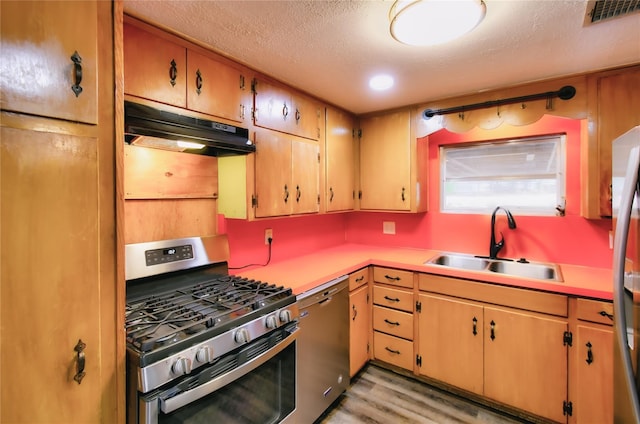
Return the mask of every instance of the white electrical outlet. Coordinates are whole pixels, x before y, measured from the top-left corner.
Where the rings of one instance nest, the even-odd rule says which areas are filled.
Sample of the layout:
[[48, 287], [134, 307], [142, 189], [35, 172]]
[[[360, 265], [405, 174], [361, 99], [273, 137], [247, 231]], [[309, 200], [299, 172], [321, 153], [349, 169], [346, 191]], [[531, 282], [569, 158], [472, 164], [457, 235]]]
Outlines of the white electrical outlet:
[[273, 240], [273, 230], [271, 229], [265, 229], [265, 243], [266, 245], [270, 244], [269, 241], [270, 238], [272, 242]]
[[383, 224], [383, 234], [395, 234], [396, 232], [395, 226], [395, 222], [391, 221], [384, 221]]

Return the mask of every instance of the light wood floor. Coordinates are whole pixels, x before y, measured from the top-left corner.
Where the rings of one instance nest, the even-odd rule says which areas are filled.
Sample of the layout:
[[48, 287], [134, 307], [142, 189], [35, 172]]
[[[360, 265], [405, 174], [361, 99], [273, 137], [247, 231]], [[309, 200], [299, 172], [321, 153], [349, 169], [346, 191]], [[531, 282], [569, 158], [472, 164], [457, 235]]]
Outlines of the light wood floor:
[[504, 415], [480, 405], [442, 391], [410, 378], [395, 373], [369, 363], [352, 381], [350, 386], [324, 415], [317, 420], [315, 424], [390, 424], [409, 423], [413, 424], [432, 423], [442, 424], [457, 423], [466, 423], [470, 424], [483, 423], [512, 424], [525, 422]]

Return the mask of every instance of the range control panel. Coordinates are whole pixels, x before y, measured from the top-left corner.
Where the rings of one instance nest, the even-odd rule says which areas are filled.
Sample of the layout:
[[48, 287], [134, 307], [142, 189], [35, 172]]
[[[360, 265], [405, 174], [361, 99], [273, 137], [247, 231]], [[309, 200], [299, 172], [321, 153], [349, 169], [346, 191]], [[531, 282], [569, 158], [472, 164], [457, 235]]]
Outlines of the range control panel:
[[192, 245], [184, 245], [158, 249], [146, 250], [145, 253], [146, 265], [150, 266], [169, 263], [172, 262], [190, 259], [194, 257]]

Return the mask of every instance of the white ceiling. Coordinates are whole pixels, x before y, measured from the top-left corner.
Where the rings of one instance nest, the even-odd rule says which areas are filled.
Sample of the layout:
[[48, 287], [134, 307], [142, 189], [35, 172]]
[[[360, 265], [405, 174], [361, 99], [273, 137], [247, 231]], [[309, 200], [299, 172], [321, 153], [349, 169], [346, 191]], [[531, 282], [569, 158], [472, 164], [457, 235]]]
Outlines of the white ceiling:
[[[350, 1], [299, 0], [289, 1], [176, 1], [124, 0], [125, 13], [167, 27], [207, 45], [224, 55], [353, 113], [360, 114], [539, 80], [640, 62], [640, 12], [586, 26], [587, 0], [484, 0], [488, 10], [485, 19], [473, 32], [445, 45], [426, 47], [409, 46], [398, 43], [390, 36], [388, 13], [393, 2], [388, 0]], [[382, 93], [368, 89], [368, 78], [381, 71], [393, 75], [396, 83], [392, 90]]]

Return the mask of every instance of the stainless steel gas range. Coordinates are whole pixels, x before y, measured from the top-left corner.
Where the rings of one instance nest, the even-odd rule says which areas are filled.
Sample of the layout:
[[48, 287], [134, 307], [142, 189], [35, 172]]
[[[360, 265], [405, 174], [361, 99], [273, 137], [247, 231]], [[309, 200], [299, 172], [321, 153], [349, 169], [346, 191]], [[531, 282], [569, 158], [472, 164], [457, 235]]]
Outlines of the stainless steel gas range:
[[225, 236], [203, 238], [188, 238], [127, 245], [125, 253], [126, 267], [127, 406], [128, 422], [146, 424], [212, 422], [261, 424], [292, 422], [296, 404], [296, 347], [299, 314], [295, 296], [289, 288], [228, 275], [228, 244]]

